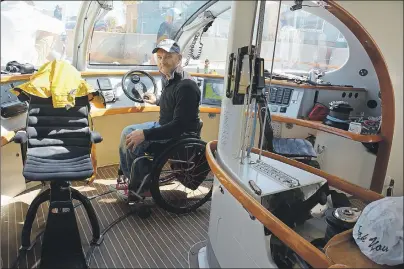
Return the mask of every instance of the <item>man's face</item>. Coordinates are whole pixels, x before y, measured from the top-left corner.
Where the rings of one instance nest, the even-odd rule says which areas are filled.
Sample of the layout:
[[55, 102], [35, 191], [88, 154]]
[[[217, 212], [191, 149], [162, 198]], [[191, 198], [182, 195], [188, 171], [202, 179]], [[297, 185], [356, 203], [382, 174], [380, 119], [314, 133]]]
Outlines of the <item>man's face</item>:
[[160, 48], [157, 52], [157, 64], [160, 71], [161, 72], [165, 75], [170, 75], [179, 64], [181, 60], [181, 55], [176, 53], [169, 53], [161, 49]]
[[166, 22], [171, 23], [173, 22], [173, 17], [169, 15], [167, 16], [166, 17]]

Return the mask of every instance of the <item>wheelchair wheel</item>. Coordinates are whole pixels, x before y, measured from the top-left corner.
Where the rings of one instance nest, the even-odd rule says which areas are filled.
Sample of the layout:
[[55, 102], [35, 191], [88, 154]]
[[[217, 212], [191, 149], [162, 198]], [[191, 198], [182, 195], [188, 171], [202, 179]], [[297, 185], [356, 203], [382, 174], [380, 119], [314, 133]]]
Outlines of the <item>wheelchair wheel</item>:
[[150, 175], [150, 191], [156, 204], [169, 212], [180, 214], [188, 213], [194, 211], [208, 201], [212, 194], [213, 180], [213, 176], [205, 155], [205, 151], [206, 143], [200, 139], [194, 138], [186, 138], [175, 142], [171, 145], [162, 153], [157, 158], [154, 162], [153, 169]]

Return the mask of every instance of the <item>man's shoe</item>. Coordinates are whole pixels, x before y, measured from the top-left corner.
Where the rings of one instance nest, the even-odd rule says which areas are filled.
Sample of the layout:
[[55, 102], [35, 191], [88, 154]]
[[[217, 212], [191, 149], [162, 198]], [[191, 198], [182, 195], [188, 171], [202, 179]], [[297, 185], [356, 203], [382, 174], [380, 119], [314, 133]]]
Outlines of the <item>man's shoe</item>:
[[120, 196], [125, 199], [127, 199], [128, 195], [128, 184], [124, 183], [122, 184], [116, 183], [118, 184], [113, 184], [109, 185], [109, 189], [115, 192]]

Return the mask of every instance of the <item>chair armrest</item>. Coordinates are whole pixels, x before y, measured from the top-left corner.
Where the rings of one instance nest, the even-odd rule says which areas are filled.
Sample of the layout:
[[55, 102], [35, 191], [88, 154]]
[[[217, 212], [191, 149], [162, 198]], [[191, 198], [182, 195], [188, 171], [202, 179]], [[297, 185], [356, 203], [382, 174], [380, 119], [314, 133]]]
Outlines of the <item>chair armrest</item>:
[[99, 133], [95, 131], [91, 131], [90, 134], [90, 138], [92, 143], [98, 143], [102, 142], [103, 139]]
[[27, 142], [28, 138], [26, 131], [18, 131], [13, 138], [13, 141], [16, 143], [23, 144]]

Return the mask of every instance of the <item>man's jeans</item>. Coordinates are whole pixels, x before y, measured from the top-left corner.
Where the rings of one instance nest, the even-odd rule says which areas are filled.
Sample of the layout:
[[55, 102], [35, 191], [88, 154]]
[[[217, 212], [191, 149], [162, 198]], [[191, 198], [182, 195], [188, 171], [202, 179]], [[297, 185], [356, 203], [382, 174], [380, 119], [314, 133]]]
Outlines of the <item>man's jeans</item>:
[[126, 147], [126, 136], [135, 130], [141, 130], [155, 128], [160, 126], [158, 122], [146, 122], [146, 123], [131, 125], [124, 128], [121, 134], [120, 147], [119, 145], [120, 164], [120, 168], [125, 177], [130, 180], [131, 179], [136, 182], [130, 182], [129, 187], [132, 190], [137, 191], [133, 188], [139, 187], [138, 186], [148, 171], [144, 171], [148, 169], [147, 168], [148, 161], [143, 159], [140, 163], [136, 165], [136, 168], [133, 175], [131, 175], [131, 167], [134, 160], [139, 157], [144, 155], [145, 151], [151, 142], [159, 142], [163, 143], [167, 140], [151, 141], [145, 141], [141, 143], [132, 149], [132, 151]]

